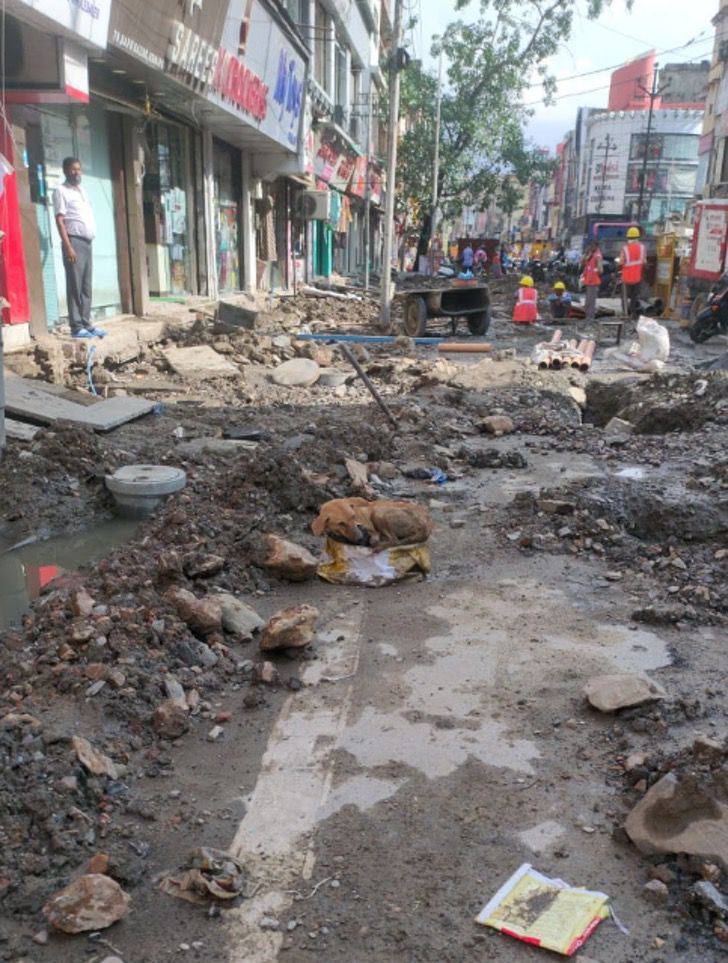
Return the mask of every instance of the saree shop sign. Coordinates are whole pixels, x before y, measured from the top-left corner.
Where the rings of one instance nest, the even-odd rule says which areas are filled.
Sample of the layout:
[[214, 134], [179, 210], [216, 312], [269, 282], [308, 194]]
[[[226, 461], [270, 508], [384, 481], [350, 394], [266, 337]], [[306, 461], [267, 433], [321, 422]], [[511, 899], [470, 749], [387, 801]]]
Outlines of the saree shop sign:
[[208, 99], [238, 116], [242, 114], [264, 134], [288, 150], [297, 152], [300, 144], [307, 62], [303, 47], [294, 42], [279, 24], [271, 10], [260, 0], [230, 0], [218, 56], [217, 67], [208, 92]]
[[269, 89], [262, 79], [255, 74], [236, 57], [222, 48], [218, 53], [216, 68], [212, 82], [212, 89], [236, 108], [261, 122], [265, 120], [267, 114]]

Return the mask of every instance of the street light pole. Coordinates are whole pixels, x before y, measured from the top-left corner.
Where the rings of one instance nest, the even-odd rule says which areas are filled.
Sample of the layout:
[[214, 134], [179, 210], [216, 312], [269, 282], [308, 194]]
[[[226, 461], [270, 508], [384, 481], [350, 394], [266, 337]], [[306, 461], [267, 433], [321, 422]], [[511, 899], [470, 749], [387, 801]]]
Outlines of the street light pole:
[[387, 166], [387, 190], [386, 197], [381, 285], [380, 319], [382, 328], [388, 331], [391, 327], [391, 303], [392, 297], [391, 266], [394, 226], [395, 187], [396, 173], [400, 91], [399, 62], [399, 51], [402, 29], [402, 0], [395, 0], [395, 10], [393, 30], [392, 47], [389, 64], [389, 116]]
[[655, 100], [659, 98], [669, 86], [669, 81], [658, 89], [657, 87], [658, 71], [659, 64], [655, 62], [654, 66], [652, 86], [650, 91], [640, 83], [639, 87], [649, 98], [650, 104], [648, 114], [648, 120], [644, 148], [644, 154], [640, 177], [640, 184], [637, 205], [637, 222], [641, 224], [642, 214], [642, 206], [644, 197], [646, 172], [648, 157], [651, 134]]

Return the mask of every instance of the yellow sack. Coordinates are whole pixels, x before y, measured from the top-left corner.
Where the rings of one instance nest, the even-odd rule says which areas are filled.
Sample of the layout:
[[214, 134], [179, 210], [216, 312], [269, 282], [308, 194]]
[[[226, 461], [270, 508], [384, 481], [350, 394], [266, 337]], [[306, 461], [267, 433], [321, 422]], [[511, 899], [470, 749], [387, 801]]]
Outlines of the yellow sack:
[[323, 549], [329, 559], [319, 564], [317, 571], [319, 576], [326, 581], [339, 584], [360, 585], [375, 587], [386, 585], [403, 579], [426, 576], [432, 570], [428, 544], [424, 542], [418, 544], [397, 546], [379, 550], [364, 546], [349, 544], [327, 538]]

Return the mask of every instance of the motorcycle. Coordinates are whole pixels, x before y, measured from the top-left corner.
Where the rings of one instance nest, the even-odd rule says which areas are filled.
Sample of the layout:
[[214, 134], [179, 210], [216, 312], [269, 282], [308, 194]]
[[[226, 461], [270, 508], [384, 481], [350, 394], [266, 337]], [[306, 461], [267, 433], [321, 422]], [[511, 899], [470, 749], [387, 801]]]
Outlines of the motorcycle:
[[694, 343], [703, 343], [715, 335], [728, 332], [728, 271], [712, 286], [705, 307], [699, 312], [694, 322], [689, 329], [689, 336]]

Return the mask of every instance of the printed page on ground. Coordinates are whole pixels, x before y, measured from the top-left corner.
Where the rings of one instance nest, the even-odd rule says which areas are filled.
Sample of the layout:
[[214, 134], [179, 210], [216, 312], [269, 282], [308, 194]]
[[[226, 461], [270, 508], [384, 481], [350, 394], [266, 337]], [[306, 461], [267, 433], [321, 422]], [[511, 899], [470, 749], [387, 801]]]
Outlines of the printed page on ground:
[[575, 888], [561, 880], [548, 878], [532, 868], [530, 864], [523, 864], [501, 888], [479, 914], [476, 921], [522, 941], [569, 956], [581, 947], [601, 921], [609, 915], [608, 896], [604, 893]]

